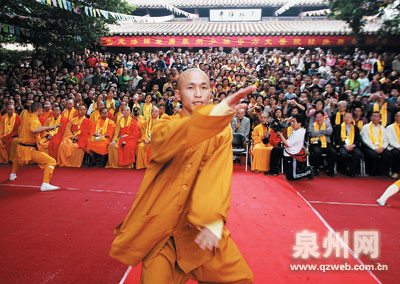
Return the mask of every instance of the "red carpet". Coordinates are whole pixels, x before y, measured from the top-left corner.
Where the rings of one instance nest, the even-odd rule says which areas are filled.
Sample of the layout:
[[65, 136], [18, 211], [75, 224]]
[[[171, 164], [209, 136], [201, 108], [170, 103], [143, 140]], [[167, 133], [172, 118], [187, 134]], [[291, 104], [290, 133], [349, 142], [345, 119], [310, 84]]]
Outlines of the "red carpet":
[[[52, 183], [68, 188], [53, 192], [40, 193], [37, 187], [25, 187], [40, 184], [42, 173], [35, 165], [20, 169], [17, 180], [11, 184], [25, 185], [20, 187], [4, 185], [0, 186], [0, 216], [2, 231], [0, 238], [0, 283], [118, 283], [126, 270], [125, 266], [110, 258], [108, 252], [113, 236], [113, 229], [126, 214], [132, 203], [144, 172], [132, 170], [90, 169], [56, 169]], [[367, 272], [346, 271], [348, 272], [291, 271], [289, 264], [333, 264], [344, 263], [344, 260], [331, 258], [302, 261], [292, 257], [295, 233], [306, 229], [317, 233], [319, 238], [327, 234], [327, 229], [308, 206], [282, 177], [268, 177], [259, 174], [245, 173], [243, 168], [234, 167], [231, 207], [228, 226], [235, 240], [254, 273], [257, 283], [377, 283]], [[9, 166], [0, 167], [0, 183], [5, 184], [10, 170]], [[136, 273], [129, 273], [126, 283], [135, 283]], [[352, 265], [357, 263], [351, 256], [346, 262]]]
[[[346, 230], [353, 232], [357, 230], [370, 230], [379, 231], [380, 235], [380, 256], [374, 261], [365, 256], [361, 258], [366, 264], [376, 264], [378, 263], [388, 265], [389, 271], [374, 271], [374, 273], [382, 283], [399, 283], [400, 275], [400, 260], [398, 256], [400, 252], [400, 234], [399, 230], [400, 222], [400, 195], [398, 194], [389, 199], [387, 203], [390, 207], [384, 207], [376, 206], [376, 200], [393, 181], [387, 178], [368, 177], [352, 179], [339, 175], [333, 179], [328, 177], [320, 177], [316, 178], [312, 181], [305, 180], [291, 183], [306, 199], [312, 202], [312, 206], [318, 211], [337, 232], [342, 232]], [[320, 203], [321, 202], [326, 202], [347, 203], [343, 204]], [[369, 204], [374, 206], [362, 206], [362, 204]], [[311, 201], [319, 201], [315, 203]]]
[[[289, 265], [294, 264], [343, 264], [345, 260], [332, 258], [302, 261], [296, 260], [292, 257], [295, 233], [306, 229], [318, 233], [319, 237], [325, 236], [328, 230], [316, 216], [305, 202], [298, 196], [296, 192], [282, 177], [267, 177], [261, 174], [245, 173], [243, 168], [235, 167], [233, 178], [232, 199], [228, 225], [233, 237], [252, 270], [255, 276], [255, 283], [377, 283], [367, 272], [339, 271], [328, 272], [312, 271], [291, 271]], [[127, 277], [124, 283], [128, 284], [139, 283], [140, 268], [133, 268]], [[357, 263], [351, 256], [346, 262], [352, 265]]]

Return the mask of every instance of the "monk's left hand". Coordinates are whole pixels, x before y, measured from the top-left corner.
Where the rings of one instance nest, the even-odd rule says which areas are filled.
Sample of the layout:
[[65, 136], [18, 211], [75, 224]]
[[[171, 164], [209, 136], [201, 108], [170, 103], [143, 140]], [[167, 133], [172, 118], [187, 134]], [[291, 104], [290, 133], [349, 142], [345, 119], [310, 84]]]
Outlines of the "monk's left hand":
[[202, 250], [206, 249], [213, 250], [213, 248], [217, 248], [219, 244], [219, 240], [215, 234], [207, 228], [205, 227], [204, 226], [198, 235], [197, 235], [195, 239], [195, 243], [197, 243]]

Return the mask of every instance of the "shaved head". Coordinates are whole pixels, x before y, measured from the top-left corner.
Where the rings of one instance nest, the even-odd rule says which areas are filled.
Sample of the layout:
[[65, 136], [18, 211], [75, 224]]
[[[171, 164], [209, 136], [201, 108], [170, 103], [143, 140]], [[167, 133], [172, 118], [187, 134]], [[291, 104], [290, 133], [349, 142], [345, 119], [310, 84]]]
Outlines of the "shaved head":
[[198, 76], [202, 76], [206, 80], [209, 82], [209, 79], [206, 73], [200, 69], [198, 68], [191, 68], [186, 70], [180, 74], [177, 80], [177, 86], [179, 90], [181, 86], [182, 88], [182, 83], [189, 78], [191, 77], [189, 75], [193, 73], [199, 73], [195, 75]]

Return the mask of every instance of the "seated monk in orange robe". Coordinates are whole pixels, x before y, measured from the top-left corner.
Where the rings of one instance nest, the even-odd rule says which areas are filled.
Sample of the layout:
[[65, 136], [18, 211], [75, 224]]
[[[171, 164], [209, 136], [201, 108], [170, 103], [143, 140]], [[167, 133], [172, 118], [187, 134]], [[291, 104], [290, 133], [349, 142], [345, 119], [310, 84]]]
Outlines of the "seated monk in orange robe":
[[[105, 108], [104, 102], [102, 101], [97, 101], [97, 109], [95, 111], [94, 110], [90, 116], [90, 120], [93, 124], [94, 123], [100, 119], [101, 115], [101, 113], [100, 115], [101, 110]], [[109, 119], [113, 120], [113, 117], [111, 113], [109, 111], [108, 114], [107, 113]]]
[[60, 144], [63, 139], [65, 130], [68, 122], [65, 118], [61, 116], [61, 111], [58, 106], [53, 109], [54, 116], [48, 118], [44, 125], [45, 126], [50, 126], [61, 125], [54, 130], [46, 131], [41, 134], [42, 138], [40, 141], [39, 147], [40, 151], [42, 151], [48, 154], [52, 157], [57, 160], [58, 156], [58, 149]]
[[53, 116], [53, 111], [51, 109], [51, 103], [47, 101], [47, 102], [44, 103], [44, 108], [43, 113], [39, 118], [39, 119], [43, 126], [44, 124], [45, 126], [45, 122], [52, 116]]
[[16, 150], [18, 143], [18, 130], [20, 126], [22, 121], [19, 115], [14, 112], [14, 105], [8, 105], [6, 109], [7, 113], [1, 117], [0, 122], [0, 163], [8, 163], [9, 161], [13, 161], [16, 157]]
[[144, 169], [147, 167], [150, 150], [151, 136], [153, 125], [157, 120], [159, 116], [159, 110], [157, 107], [153, 106], [151, 112], [151, 118], [145, 121], [142, 125], [140, 129], [141, 133], [141, 137], [138, 142], [137, 154], [136, 161], [136, 169]]
[[86, 105], [80, 105], [78, 109], [78, 116], [74, 118], [67, 124], [63, 139], [59, 146], [57, 162], [58, 161], [60, 167], [81, 167], [85, 152], [87, 152], [87, 146], [90, 134], [91, 127], [92, 125], [89, 119], [85, 117], [86, 111]]
[[205, 106], [209, 101], [212, 93], [208, 76], [202, 70], [193, 68], [182, 72], [178, 79], [176, 94], [182, 102], [183, 106], [180, 118], [164, 118], [157, 121], [153, 129], [151, 158], [137, 196], [131, 209], [123, 223], [116, 228], [116, 237], [112, 245], [110, 255], [127, 265], [134, 266], [142, 262], [141, 284], [184, 284], [189, 278], [201, 283], [221, 283], [250, 284], [254, 283], [252, 272], [232, 239], [228, 230], [224, 227], [230, 205], [230, 193], [233, 164], [232, 141], [232, 130], [230, 124], [236, 109], [245, 108], [246, 104], [239, 104], [240, 100], [257, 89], [249, 87], [232, 94], [216, 106], [211, 105]]
[[133, 168], [133, 164], [135, 161], [135, 155], [138, 141], [141, 136], [139, 127], [133, 115], [130, 115], [130, 108], [125, 105], [122, 112], [124, 116], [117, 122], [115, 131], [114, 136], [110, 144], [109, 149], [108, 163], [107, 168]]
[[92, 126], [89, 139], [88, 146], [88, 153], [91, 159], [89, 166], [92, 167], [96, 165], [101, 167], [105, 167], [107, 163], [108, 157], [108, 147], [114, 134], [115, 124], [112, 120], [108, 118], [108, 113], [107, 109], [103, 108], [100, 113], [101, 117], [94, 123], [92, 121]]
[[66, 109], [61, 113], [62, 117], [64, 117], [67, 121], [68, 122], [73, 118], [77, 116], [78, 116], [78, 112], [74, 107], [74, 101], [70, 99], [66, 101]]

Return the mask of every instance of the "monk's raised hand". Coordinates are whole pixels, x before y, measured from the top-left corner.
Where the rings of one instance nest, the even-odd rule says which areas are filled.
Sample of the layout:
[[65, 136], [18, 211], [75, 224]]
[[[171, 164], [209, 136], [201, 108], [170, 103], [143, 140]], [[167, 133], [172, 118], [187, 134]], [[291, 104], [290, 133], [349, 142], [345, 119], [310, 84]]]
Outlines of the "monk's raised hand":
[[199, 246], [203, 250], [207, 248], [209, 250], [213, 250], [213, 248], [217, 248], [219, 243], [219, 239], [217, 237], [212, 231], [205, 227], [204, 227], [197, 236], [196, 235], [195, 241]]
[[257, 88], [253, 86], [250, 86], [243, 89], [241, 89], [235, 93], [229, 96], [225, 99], [225, 101], [228, 105], [230, 107], [236, 110], [243, 109], [247, 108], [247, 104], [240, 104], [240, 100], [248, 97], [246, 96], [257, 90]]

